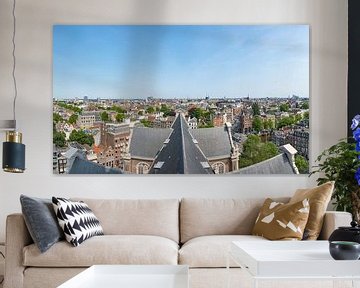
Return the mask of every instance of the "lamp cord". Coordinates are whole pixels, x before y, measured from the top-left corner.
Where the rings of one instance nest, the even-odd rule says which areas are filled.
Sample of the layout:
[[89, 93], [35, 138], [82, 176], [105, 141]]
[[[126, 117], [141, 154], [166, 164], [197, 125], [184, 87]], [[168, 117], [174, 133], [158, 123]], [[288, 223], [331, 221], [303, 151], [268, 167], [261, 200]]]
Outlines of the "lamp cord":
[[[15, 95], [14, 93], [13, 108], [13, 119], [15, 122], [16, 124], [16, 101], [18, 92], [17, 91], [17, 83], [15, 75], [16, 69], [16, 58], [15, 54], [16, 46], [15, 40], [16, 32], [16, 17], [15, 12], [16, 4], [16, 0], [13, 0], [13, 7], [12, 11], [13, 21], [13, 31], [12, 40], [13, 48], [12, 52], [13, 62], [12, 76], [13, 80], [14, 88]], [[15, 129], [16, 131], [16, 127], [15, 125]]]
[[[5, 255], [0, 251], [0, 255], [5, 259]], [[0, 280], [0, 285], [4, 282], [4, 278], [1, 279], [0, 277], [1, 282]]]

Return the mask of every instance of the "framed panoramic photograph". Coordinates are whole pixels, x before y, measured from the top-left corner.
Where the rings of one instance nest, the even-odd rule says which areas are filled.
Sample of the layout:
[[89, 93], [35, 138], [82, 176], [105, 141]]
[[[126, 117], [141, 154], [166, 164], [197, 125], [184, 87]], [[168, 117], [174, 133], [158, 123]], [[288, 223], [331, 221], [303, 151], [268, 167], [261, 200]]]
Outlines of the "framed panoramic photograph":
[[54, 25], [53, 30], [53, 174], [60, 174], [294, 174], [308, 174], [309, 166], [309, 25]]

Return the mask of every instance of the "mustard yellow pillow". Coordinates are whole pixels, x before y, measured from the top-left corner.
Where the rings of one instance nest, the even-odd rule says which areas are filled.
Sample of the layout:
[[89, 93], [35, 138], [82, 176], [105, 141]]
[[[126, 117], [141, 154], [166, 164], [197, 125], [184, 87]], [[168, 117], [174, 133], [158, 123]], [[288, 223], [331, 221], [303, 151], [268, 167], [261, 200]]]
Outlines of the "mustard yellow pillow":
[[322, 228], [324, 215], [331, 198], [334, 187], [334, 181], [330, 181], [314, 188], [306, 189], [297, 189], [293, 197], [291, 198], [289, 203], [294, 203], [300, 201], [304, 199], [308, 199], [310, 206], [310, 211], [308, 221], [305, 228], [305, 234], [304, 240], [316, 240], [320, 233]]
[[307, 199], [295, 203], [291, 203], [286, 204], [274, 201], [267, 197], [260, 211], [252, 232], [253, 235], [262, 236], [270, 240], [283, 240], [287, 239], [296, 240], [301, 240], [303, 236], [305, 226], [307, 222], [309, 214], [309, 204]]

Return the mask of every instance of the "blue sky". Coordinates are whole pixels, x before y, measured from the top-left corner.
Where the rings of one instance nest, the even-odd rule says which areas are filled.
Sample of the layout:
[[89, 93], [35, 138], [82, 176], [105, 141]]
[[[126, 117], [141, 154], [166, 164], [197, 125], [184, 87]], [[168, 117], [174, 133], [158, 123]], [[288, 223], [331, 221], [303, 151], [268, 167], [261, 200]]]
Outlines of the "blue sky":
[[202, 25], [127, 26], [123, 25], [106, 26], [76, 25], [54, 25], [53, 30], [53, 97], [58, 99], [79, 97], [120, 99], [127, 98], [145, 98], [149, 96], [165, 98], [172, 98], [237, 97], [287, 97], [293, 94], [309, 98], [309, 25], [222, 25], [218, 26]]

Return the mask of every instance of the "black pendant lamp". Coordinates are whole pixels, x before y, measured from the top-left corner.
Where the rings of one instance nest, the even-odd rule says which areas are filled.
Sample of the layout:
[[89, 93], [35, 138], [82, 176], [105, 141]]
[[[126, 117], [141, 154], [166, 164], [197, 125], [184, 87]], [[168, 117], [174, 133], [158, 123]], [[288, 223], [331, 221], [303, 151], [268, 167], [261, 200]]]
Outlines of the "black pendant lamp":
[[22, 133], [15, 131], [6, 131], [6, 142], [3, 142], [3, 169], [5, 172], [18, 173], [23, 173], [25, 169], [25, 146], [22, 142]]
[[16, 79], [15, 74], [16, 63], [15, 50], [16, 20], [15, 11], [16, 4], [16, 0], [14, 0], [13, 3], [12, 15], [13, 17], [13, 35], [12, 39], [13, 49], [12, 53], [13, 59], [13, 64], [12, 75], [14, 86], [13, 114], [13, 120], [6, 120], [0, 121], [0, 130], [6, 130], [6, 139], [3, 143], [2, 168], [5, 172], [18, 173], [24, 172], [25, 168], [25, 146], [22, 142], [22, 133], [18, 132], [16, 128], [16, 109], [17, 87]]

